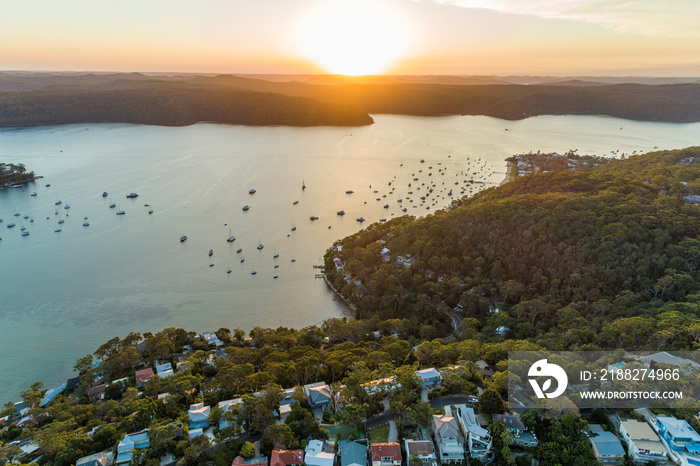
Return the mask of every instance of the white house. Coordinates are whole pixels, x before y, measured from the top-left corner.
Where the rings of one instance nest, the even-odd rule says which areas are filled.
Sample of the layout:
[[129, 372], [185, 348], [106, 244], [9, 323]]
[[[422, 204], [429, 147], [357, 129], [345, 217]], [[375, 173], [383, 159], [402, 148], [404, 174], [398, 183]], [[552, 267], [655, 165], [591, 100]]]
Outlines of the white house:
[[418, 378], [419, 382], [426, 388], [431, 389], [436, 389], [440, 388], [443, 380], [442, 376], [438, 370], [434, 368], [428, 368], [426, 369], [419, 370], [415, 372], [415, 373]]
[[132, 450], [144, 448], [148, 448], [150, 445], [148, 434], [148, 429], [145, 429], [139, 432], [125, 435], [118, 445], [117, 450], [117, 458], [115, 464], [119, 465], [122, 464], [130, 464], [132, 459]]
[[161, 364], [156, 364], [155, 367], [157, 375], [163, 378], [165, 378], [174, 374], [171, 363], [167, 362], [169, 363]]
[[304, 461], [308, 466], [333, 466], [335, 457], [334, 453], [328, 453], [324, 451], [324, 442], [315, 439], [309, 441], [305, 450]]
[[463, 464], [465, 460], [464, 438], [454, 417], [446, 416], [433, 415], [432, 430], [437, 448], [438, 452], [438, 458], [441, 464]]
[[641, 422], [634, 420], [626, 420], [620, 422], [620, 433], [622, 437], [626, 442], [628, 446], [628, 453], [631, 459], [638, 462], [663, 461], [667, 460], [667, 452], [657, 435], [646, 422]]
[[492, 439], [488, 430], [482, 427], [478, 422], [477, 417], [473, 408], [463, 406], [458, 409], [459, 420], [462, 430], [467, 441], [467, 446], [471, 457], [479, 459], [483, 461], [489, 456], [492, 448]]

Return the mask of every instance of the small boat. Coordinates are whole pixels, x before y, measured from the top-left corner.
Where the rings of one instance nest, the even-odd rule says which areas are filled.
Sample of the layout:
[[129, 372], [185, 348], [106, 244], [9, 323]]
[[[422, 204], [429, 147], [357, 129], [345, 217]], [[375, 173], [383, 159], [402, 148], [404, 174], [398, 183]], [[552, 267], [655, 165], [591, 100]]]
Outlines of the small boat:
[[148, 214], [151, 215], [149, 214], [153, 214], [154, 211], [153, 210], [149, 210]]
[[293, 205], [297, 205], [299, 202], [300, 201], [297, 200], [293, 201]]
[[320, 218], [316, 216], [312, 216], [311, 215], [310, 220], [315, 221], [313, 220], [317, 220]]
[[83, 224], [84, 227], [86, 227], [90, 226], [89, 222], [87, 221], [86, 220]]
[[30, 232], [29, 234], [29, 231], [25, 231], [27, 230], [23, 231], [22, 230], [21, 236], [29, 236]]
[[65, 209], [67, 210], [71, 208], [70, 207], [69, 205], [65, 205], [64, 208]]
[[306, 188], [306, 186], [303, 180], [302, 185], [302, 190], [305, 190]]
[[26, 229], [26, 226], [22, 226], [21, 229], [23, 231], [27, 230]]
[[21, 214], [17, 212], [17, 213], [14, 214], [15, 217], [17, 217], [21, 215]]
[[341, 215], [339, 216], [345, 215], [345, 211], [343, 210], [341, 210], [337, 212], [337, 215]]
[[256, 275], [257, 272], [256, 271], [252, 271], [251, 274], [252, 275]]
[[249, 194], [255, 194], [256, 192], [256, 190], [254, 189], [250, 189], [249, 192]]
[[58, 222], [58, 224], [62, 224], [66, 222], [65, 221], [64, 219], [60, 219]]
[[214, 267], [215, 264], [211, 263], [210, 265], [209, 263], [209, 267]]
[[242, 257], [240, 262], [243, 263], [245, 261], [244, 257], [243, 259]]
[[257, 247], [258, 250], [262, 250], [264, 248], [263, 244], [259, 244]]
[[229, 237], [227, 238], [227, 242], [232, 243], [230, 242], [234, 242], [236, 238], [231, 234], [231, 227], [229, 230]]
[[208, 255], [211, 257], [213, 254], [213, 250], [211, 249], [210, 248]]
[[108, 195], [108, 193], [107, 192], [103, 192], [102, 195], [102, 197], [107, 197]]
[[55, 203], [55, 205], [59, 205], [63, 203], [62, 202], [61, 200], [57, 200]]
[[129, 194], [125, 197], [128, 198], [137, 198], [138, 196], [138, 194], [133, 192]]
[[244, 211], [248, 211], [250, 207], [248, 205], [244, 205], [242, 209]]
[[122, 210], [118, 210], [120, 211], [117, 211], [116, 215], [125, 215], [125, 211]]
[[241, 253], [242, 252], [242, 248], [238, 248], [236, 252], [239, 253]]
[[227, 274], [230, 274], [232, 272], [230, 268], [227, 270]]
[[357, 221], [361, 223], [365, 221], [365, 218], [364, 217], [360, 217], [356, 219]]
[[296, 259], [291, 259], [291, 262], [296, 262]]
[[347, 189], [346, 194], [352, 194], [355, 192], [352, 190], [348, 190]]
[[50, 187], [51, 185], [50, 184], [46, 184], [45, 187]]
[[186, 235], [183, 235], [180, 237], [180, 241], [181, 243], [187, 240], [187, 236]]
[[115, 208], [116, 206], [116, 204], [112, 203], [114, 204], [110, 204], [109, 208]]
[[274, 267], [275, 268], [279, 268], [279, 264], [275, 264]]
[[278, 252], [277, 254], [276, 252], [273, 256], [273, 258], [278, 258], [279, 256]]
[[56, 233], [60, 232], [63, 230], [59, 228], [57, 228], [53, 231]]
[[420, 163], [424, 163], [425, 161], [426, 160], [422, 159], [421, 158]]
[[26, 215], [22, 218], [27, 219], [30, 217], [27, 215]]
[[386, 209], [390, 208], [389, 207], [389, 204], [385, 204], [384, 207]]
[[273, 278], [276, 279], [278, 278], [278, 275], [274, 275]]
[[37, 196], [37, 193], [36, 192], [32, 192], [30, 195], [30, 196], [35, 197]]

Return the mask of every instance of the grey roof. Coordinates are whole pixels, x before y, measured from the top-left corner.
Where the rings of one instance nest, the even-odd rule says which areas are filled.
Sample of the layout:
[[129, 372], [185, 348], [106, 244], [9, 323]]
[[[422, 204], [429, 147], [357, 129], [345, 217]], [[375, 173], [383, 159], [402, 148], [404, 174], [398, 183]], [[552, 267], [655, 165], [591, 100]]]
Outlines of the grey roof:
[[331, 391], [330, 387], [326, 384], [322, 382], [318, 382], [320, 383], [310, 384], [304, 386], [310, 403], [312, 406], [329, 402], [332, 400]]
[[433, 415], [433, 429], [439, 440], [446, 438], [453, 438], [462, 439], [462, 436], [456, 421], [452, 416], [445, 416]]
[[492, 417], [493, 421], [499, 421], [503, 423], [507, 428], [511, 429], [515, 429], [523, 431], [527, 429], [526, 428], [519, 415], [507, 414], [493, 414]]
[[488, 435], [488, 431], [481, 426], [477, 419], [474, 409], [469, 407], [461, 407], [458, 411], [465, 429], [469, 434], [475, 435], [481, 438], [486, 438]]
[[619, 439], [611, 432], [604, 431], [590, 438], [590, 441], [594, 444], [597, 451], [600, 456], [623, 456], [625, 452]]
[[340, 462], [341, 466], [349, 466], [355, 464], [366, 466], [367, 464], [367, 450], [366, 446], [350, 441], [340, 441], [339, 444]]

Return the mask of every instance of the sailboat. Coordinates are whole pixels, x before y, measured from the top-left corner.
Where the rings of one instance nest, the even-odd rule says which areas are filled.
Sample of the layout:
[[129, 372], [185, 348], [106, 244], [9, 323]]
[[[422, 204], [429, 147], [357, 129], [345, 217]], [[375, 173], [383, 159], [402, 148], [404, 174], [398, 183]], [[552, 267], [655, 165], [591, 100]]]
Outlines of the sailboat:
[[306, 188], [305, 183], [306, 182], [302, 181], [302, 190], [305, 190]]
[[259, 245], [257, 247], [258, 250], [262, 250], [264, 247], [262, 243], [260, 242], [260, 238], [259, 241]]
[[229, 238], [228, 236], [227, 242], [231, 243], [231, 242], [235, 241], [236, 238], [231, 234], [231, 228], [229, 228]]
[[279, 255], [276, 250], [276, 249], [275, 247], [275, 251], [273, 257], [274, 259], [275, 257], [275, 259], [279, 257]]

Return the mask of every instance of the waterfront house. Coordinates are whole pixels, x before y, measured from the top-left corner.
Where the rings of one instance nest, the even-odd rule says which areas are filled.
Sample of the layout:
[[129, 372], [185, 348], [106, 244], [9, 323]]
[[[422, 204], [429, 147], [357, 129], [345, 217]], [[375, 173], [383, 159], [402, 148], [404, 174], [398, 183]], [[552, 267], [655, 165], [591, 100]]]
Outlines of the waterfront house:
[[154, 373], [153, 369], [149, 367], [135, 372], [136, 387], [140, 387], [144, 384], [146, 380], [154, 375]]
[[209, 332], [204, 332], [202, 335], [206, 341], [209, 345], [213, 345], [217, 347], [222, 347], [224, 346], [224, 342], [220, 340], [216, 334], [217, 333]]
[[343, 440], [338, 442], [340, 461], [340, 466], [367, 466], [367, 447], [364, 445], [356, 442]]
[[471, 457], [479, 459], [483, 461], [489, 456], [492, 448], [492, 439], [488, 430], [481, 425], [473, 408], [463, 406], [458, 409], [458, 417], [460, 426], [467, 443], [467, 449]]
[[40, 401], [39, 406], [44, 407], [53, 401], [54, 398], [66, 388], [67, 384], [63, 383], [58, 387], [50, 389], [45, 392], [44, 397]]
[[101, 384], [96, 386], [88, 388], [86, 392], [86, 395], [91, 402], [100, 401], [104, 400], [105, 396], [105, 391], [107, 387], [107, 384]]
[[681, 452], [685, 452], [698, 449], [691, 447], [700, 447], [700, 434], [693, 429], [687, 421], [677, 419], [673, 417], [663, 416], [658, 416], [654, 421], [660, 435], [666, 442], [671, 450]]
[[493, 414], [491, 419], [495, 422], [498, 421], [502, 422], [511, 433], [514, 445], [528, 447], [535, 447], [539, 444], [536, 435], [527, 429], [521, 419], [519, 414]]
[[619, 465], [623, 463], [625, 454], [624, 450], [620, 441], [614, 433], [605, 431], [601, 431], [589, 437], [591, 443], [594, 456], [600, 465]]
[[665, 461], [667, 458], [667, 451], [656, 434], [646, 422], [641, 422], [634, 420], [625, 420], [620, 422], [619, 432], [627, 444], [629, 457], [634, 461], [639, 462], [652, 462]]
[[432, 426], [432, 431], [437, 449], [438, 455], [438, 459], [441, 464], [463, 464], [465, 460], [464, 437], [460, 431], [458, 423], [454, 417], [446, 416], [433, 415]]
[[150, 445], [148, 434], [148, 429], [145, 429], [139, 432], [125, 435], [119, 443], [117, 449], [117, 458], [115, 464], [119, 465], [122, 464], [130, 464], [133, 456], [132, 451], [138, 449], [148, 448]]
[[412, 457], [416, 457], [424, 465], [431, 465], [436, 463], [436, 457], [432, 441], [426, 440], [405, 440], [405, 448], [407, 459], [407, 463]]
[[209, 425], [210, 406], [205, 406], [201, 403], [191, 405], [188, 412], [189, 418], [189, 434], [190, 438], [203, 434], [203, 430]]
[[271, 452], [270, 462], [270, 466], [300, 466], [304, 461], [304, 453], [302, 449], [291, 450], [287, 450], [277, 447]]
[[325, 443], [319, 440], [311, 439], [305, 449], [304, 461], [307, 466], [334, 466], [335, 454], [331, 453], [325, 451]]
[[401, 447], [399, 443], [391, 442], [393, 443], [374, 443], [370, 445], [372, 466], [401, 466], [402, 462], [402, 458]]
[[318, 382], [316, 383], [308, 384], [303, 387], [305, 395], [312, 409], [319, 408], [324, 408], [330, 406], [332, 402], [332, 394], [331, 387], [323, 382]]
[[442, 376], [437, 369], [433, 368], [429, 368], [416, 371], [415, 374], [418, 378], [419, 383], [426, 388], [431, 390], [434, 389], [439, 389], [443, 380]]

